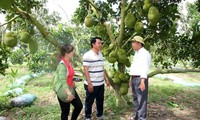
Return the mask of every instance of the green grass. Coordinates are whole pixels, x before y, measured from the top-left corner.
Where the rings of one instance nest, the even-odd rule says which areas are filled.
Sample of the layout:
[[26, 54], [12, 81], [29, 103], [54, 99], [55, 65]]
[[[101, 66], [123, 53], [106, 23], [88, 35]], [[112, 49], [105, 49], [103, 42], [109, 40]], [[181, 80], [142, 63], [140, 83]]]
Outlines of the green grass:
[[[156, 105], [160, 106], [166, 110], [164, 111], [173, 111], [177, 116], [184, 111], [194, 111], [194, 113], [191, 113], [187, 116], [200, 119], [199, 117], [200, 103], [199, 98], [200, 100], [200, 87], [188, 87], [180, 85], [174, 84], [171, 80], [167, 79], [150, 78], [149, 81], [149, 101], [148, 99], [149, 106]], [[60, 110], [56, 96], [53, 91], [51, 87], [52, 78], [52, 74], [47, 73], [39, 77], [30, 80], [25, 86], [25, 93], [36, 94], [37, 98], [32, 105], [25, 107], [20, 107], [22, 108], [17, 107], [0, 111], [0, 116], [4, 116], [9, 118], [13, 120], [27, 120], [31, 119], [36, 120], [34, 119], [41, 120], [55, 120], [60, 119]], [[129, 92], [125, 98], [127, 101], [128, 106], [125, 106], [120, 108], [116, 106], [116, 99], [114, 90], [111, 87], [110, 89], [106, 88], [105, 91], [104, 113], [109, 119], [118, 120], [126, 120], [128, 115], [132, 114], [133, 108], [133, 102], [131, 90], [129, 88]], [[0, 75], [0, 84], [4, 86], [1, 87], [1, 94], [8, 90], [10, 83], [10, 78], [9, 74], [10, 70], [9, 69], [6, 71], [8, 75], [4, 76]], [[78, 93], [82, 100], [84, 105], [85, 91], [83, 87], [83, 82], [78, 82], [80, 83], [76, 83]], [[19, 69], [18, 73], [16, 78], [19, 78], [29, 73], [26, 67], [14, 66], [13, 65], [13, 69]], [[200, 75], [196, 73], [190, 74], [188, 76], [188, 80], [192, 79], [196, 79], [200, 77]], [[179, 106], [173, 107], [167, 103], [171, 102]], [[83, 109], [80, 120], [82, 120], [84, 115], [84, 109]], [[121, 100], [122, 106], [124, 104]], [[96, 112], [92, 115], [95, 116]], [[193, 78], [190, 78], [192, 74]], [[181, 74], [176, 74], [181, 76]]]
[[[150, 81], [149, 90], [149, 101], [152, 102], [162, 102], [160, 101], [164, 102], [168, 101], [170, 98], [171, 97], [176, 96], [174, 95], [179, 94], [184, 91], [183, 90], [184, 88], [180, 85], [172, 84], [171, 80], [165, 79], [152, 78], [148, 81]], [[152, 93], [154, 94], [151, 94]]]

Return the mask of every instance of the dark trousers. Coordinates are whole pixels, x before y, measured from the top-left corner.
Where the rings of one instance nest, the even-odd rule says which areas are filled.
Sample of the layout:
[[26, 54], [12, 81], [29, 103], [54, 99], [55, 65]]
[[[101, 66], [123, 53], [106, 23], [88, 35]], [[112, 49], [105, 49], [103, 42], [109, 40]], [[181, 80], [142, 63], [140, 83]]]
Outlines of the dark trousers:
[[104, 84], [100, 86], [93, 86], [94, 91], [92, 92], [94, 93], [89, 93], [88, 88], [88, 86], [84, 84], [84, 87], [86, 91], [85, 107], [85, 118], [89, 118], [91, 117], [92, 107], [93, 104], [95, 99], [96, 99], [97, 113], [97, 117], [99, 117], [103, 115], [103, 110], [104, 94]]
[[148, 79], [145, 80], [145, 84], [146, 88], [142, 93], [138, 88], [139, 86], [141, 81], [140, 77], [137, 77], [133, 78], [133, 76], [131, 81], [132, 83], [132, 90], [134, 102], [135, 112], [135, 117], [134, 115], [135, 120], [146, 120], [147, 118], [147, 106], [148, 90]]
[[70, 105], [71, 103], [74, 107], [73, 114], [72, 112], [71, 120], [75, 120], [79, 117], [78, 116], [80, 113], [83, 107], [83, 105], [76, 91], [75, 92], [75, 99], [74, 99], [70, 102], [67, 103], [62, 101], [57, 97], [60, 105], [61, 111], [61, 120], [68, 120], [68, 116], [70, 111]]

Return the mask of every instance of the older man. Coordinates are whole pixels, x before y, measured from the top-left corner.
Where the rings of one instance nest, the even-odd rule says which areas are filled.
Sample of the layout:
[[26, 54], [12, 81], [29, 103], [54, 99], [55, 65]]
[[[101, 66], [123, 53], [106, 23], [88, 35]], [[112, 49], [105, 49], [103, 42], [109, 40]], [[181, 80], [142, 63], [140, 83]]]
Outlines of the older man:
[[139, 36], [135, 36], [132, 40], [132, 47], [135, 52], [134, 58], [131, 65], [130, 72], [131, 79], [130, 81], [130, 85], [132, 88], [133, 97], [134, 101], [135, 111], [135, 115], [130, 118], [134, 119], [133, 118], [136, 120], [146, 120], [147, 118], [147, 107], [148, 89], [148, 74], [150, 66], [151, 59], [151, 55], [150, 54], [144, 47], [144, 40], [143, 38]]

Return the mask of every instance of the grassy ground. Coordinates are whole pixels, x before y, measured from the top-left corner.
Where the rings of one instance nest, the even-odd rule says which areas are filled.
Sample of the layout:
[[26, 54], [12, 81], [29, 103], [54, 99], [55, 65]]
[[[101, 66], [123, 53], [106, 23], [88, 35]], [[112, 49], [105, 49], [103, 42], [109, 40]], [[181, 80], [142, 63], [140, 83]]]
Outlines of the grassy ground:
[[[200, 96], [200, 87], [188, 87], [180, 85], [173, 84], [171, 80], [167, 79], [150, 78], [149, 89], [148, 114], [149, 120], [196, 120], [200, 119], [200, 100], [199, 102]], [[25, 93], [29, 93], [36, 94], [37, 98], [32, 105], [26, 107], [7, 109], [0, 111], [0, 116], [4, 116], [11, 120], [60, 120], [60, 109], [55, 95], [51, 88], [52, 74], [45, 74], [40, 77], [36, 78], [30, 80], [25, 87]], [[104, 113], [108, 118], [108, 120], [127, 120], [132, 113], [133, 109], [132, 98], [132, 94], [130, 88], [128, 94], [126, 98], [129, 101], [127, 106], [120, 108], [117, 107], [115, 101], [115, 94], [112, 88], [106, 88], [105, 95]], [[11, 69], [9, 69], [6, 76], [0, 76], [0, 80], [1, 88], [0, 92], [3, 93], [9, 89], [10, 81], [12, 78], [9, 74]], [[196, 73], [188, 74], [172, 74], [174, 75], [185, 79], [186, 77], [188, 81], [196, 82], [200, 82], [198, 79], [200, 76], [200, 74]], [[18, 66], [13, 66], [12, 69], [19, 69], [16, 78], [19, 78], [29, 73], [26, 67]], [[83, 104], [84, 104], [85, 91], [83, 87], [83, 82], [78, 82], [80, 83], [76, 83], [77, 90], [82, 100]], [[83, 110], [78, 120], [83, 120], [84, 110]], [[93, 117], [96, 113], [95, 107], [95, 103], [93, 106]], [[95, 120], [95, 116], [93, 119]]]

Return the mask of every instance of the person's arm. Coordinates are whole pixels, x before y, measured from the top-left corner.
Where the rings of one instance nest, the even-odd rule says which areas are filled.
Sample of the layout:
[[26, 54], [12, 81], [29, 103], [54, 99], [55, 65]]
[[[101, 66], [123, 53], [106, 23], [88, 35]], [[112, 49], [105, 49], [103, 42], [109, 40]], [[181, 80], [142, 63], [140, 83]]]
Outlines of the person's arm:
[[84, 73], [86, 80], [88, 84], [92, 84], [89, 76], [89, 69], [88, 71], [89, 67], [88, 66], [84, 66]]
[[145, 82], [146, 78], [147, 79], [149, 68], [149, 61], [150, 57], [146, 54], [142, 55], [144, 56], [140, 56], [140, 60], [142, 64], [141, 64], [140, 68], [142, 73], [141, 74], [140, 76], [141, 80], [139, 88], [143, 91], [146, 89]]
[[92, 83], [90, 79], [89, 72], [89, 66], [84, 66], [84, 73], [86, 80], [88, 84], [88, 90], [91, 94], [93, 91], [93, 87]]
[[107, 86], [110, 86], [110, 81], [109, 83], [108, 75], [105, 69], [103, 69], [104, 73], [104, 78]]

